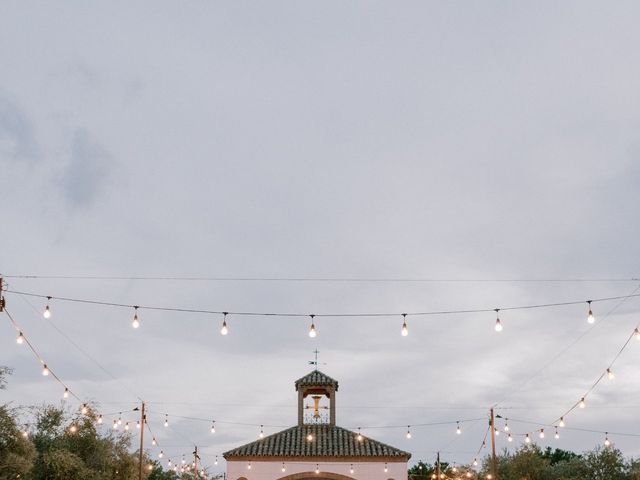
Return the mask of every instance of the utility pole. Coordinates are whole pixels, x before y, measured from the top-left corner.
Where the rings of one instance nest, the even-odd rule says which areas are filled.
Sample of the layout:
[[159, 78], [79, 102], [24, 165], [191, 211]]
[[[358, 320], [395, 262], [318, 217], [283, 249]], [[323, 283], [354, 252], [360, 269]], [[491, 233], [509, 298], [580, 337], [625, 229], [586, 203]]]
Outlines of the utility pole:
[[144, 441], [144, 433], [146, 422], [145, 408], [145, 404], [143, 401], [141, 404], [141, 418], [140, 423], [141, 423], [140, 434], [140, 438], [139, 461], [139, 480], [142, 480], [143, 476], [143, 463]]
[[196, 444], [193, 454], [194, 454], [194, 466], [195, 476], [197, 479], [200, 475], [199, 476], [198, 465], [198, 448]]
[[439, 480], [441, 477], [440, 455], [440, 452], [437, 452], [436, 471], [436, 479]]
[[2, 293], [4, 289], [3, 277], [0, 277], [0, 312], [3, 312], [5, 305], [5, 300]]
[[497, 471], [496, 464], [496, 459], [495, 436], [495, 431], [496, 433], [495, 424], [494, 411], [493, 406], [490, 410], [490, 426], [491, 432], [492, 454], [492, 460], [491, 464], [492, 480], [496, 480], [497, 476], [496, 469]]

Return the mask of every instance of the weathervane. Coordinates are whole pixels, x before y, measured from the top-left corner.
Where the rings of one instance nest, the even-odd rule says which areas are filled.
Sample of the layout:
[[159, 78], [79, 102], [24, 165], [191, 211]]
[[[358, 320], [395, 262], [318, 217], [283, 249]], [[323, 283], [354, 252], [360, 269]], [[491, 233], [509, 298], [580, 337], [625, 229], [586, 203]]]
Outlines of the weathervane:
[[[318, 361], [318, 356], [320, 352], [317, 349], [312, 352], [313, 354], [314, 352], [314, 359], [313, 361], [309, 361], [308, 364], [313, 365], [315, 366], [315, 370], [318, 370], [318, 365], [320, 365]], [[322, 363], [322, 365], [326, 365], [326, 363]]]

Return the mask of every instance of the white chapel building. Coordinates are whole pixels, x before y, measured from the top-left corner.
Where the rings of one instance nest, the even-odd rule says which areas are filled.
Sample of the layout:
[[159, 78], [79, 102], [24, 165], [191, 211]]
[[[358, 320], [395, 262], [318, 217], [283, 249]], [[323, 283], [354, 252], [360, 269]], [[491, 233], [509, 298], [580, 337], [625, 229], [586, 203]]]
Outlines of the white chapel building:
[[228, 451], [223, 454], [227, 462], [227, 480], [407, 480], [407, 464], [411, 454], [336, 425], [336, 394], [338, 390], [338, 382], [317, 369], [295, 382], [295, 387], [298, 393], [298, 425]]

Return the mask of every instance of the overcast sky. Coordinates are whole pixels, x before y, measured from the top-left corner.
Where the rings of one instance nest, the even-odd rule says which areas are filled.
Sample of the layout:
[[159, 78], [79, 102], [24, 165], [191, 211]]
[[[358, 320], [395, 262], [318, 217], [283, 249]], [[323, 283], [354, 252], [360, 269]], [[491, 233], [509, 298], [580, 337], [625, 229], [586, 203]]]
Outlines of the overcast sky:
[[[0, 270], [3, 274], [444, 279], [629, 279], [639, 277], [640, 133], [640, 5], [636, 2], [225, 2], [15, 2], [3, 2], [0, 15]], [[131, 329], [132, 310], [54, 302], [50, 322], [40, 316], [44, 301], [7, 294], [7, 307], [52, 368], [78, 395], [98, 402], [106, 414], [131, 408], [140, 396], [150, 404], [149, 422], [166, 454], [176, 457], [198, 443], [211, 465], [217, 453], [257, 438], [258, 427], [219, 424], [214, 437], [207, 422], [172, 419], [170, 429], [162, 428], [163, 413], [283, 427], [296, 423], [294, 380], [308, 372], [313, 349], [319, 348], [323, 371], [340, 381], [337, 418], [343, 427], [399, 425], [484, 418], [493, 403], [501, 416], [548, 424], [579, 399], [610, 362], [640, 319], [640, 301], [612, 302], [594, 305], [596, 325], [586, 324], [586, 305], [502, 313], [503, 333], [494, 333], [495, 313], [409, 319], [410, 336], [400, 336], [401, 318], [317, 319], [318, 337], [307, 337], [308, 319], [229, 317], [230, 335], [219, 335], [221, 317], [142, 311], [140, 330]], [[8, 279], [10, 288], [49, 295], [216, 310], [313, 313], [421, 311], [484, 308], [617, 296], [631, 293], [640, 282], [306, 282], [51, 280]], [[616, 380], [599, 385], [588, 399], [589, 407], [568, 417], [569, 427], [639, 434], [640, 346], [637, 341], [616, 361]], [[404, 428], [362, 431], [431, 462], [440, 449], [448, 461], [471, 462], [486, 430], [485, 419], [464, 425], [463, 435], [455, 436], [455, 426], [415, 428], [409, 441]], [[60, 388], [50, 377], [45, 380], [27, 348], [15, 346], [15, 333], [5, 316], [0, 332], [0, 362], [16, 370], [0, 401], [27, 404], [60, 401]], [[565, 430], [559, 442], [548, 435], [542, 444], [582, 451], [603, 443], [604, 434]], [[629, 455], [640, 455], [638, 438], [609, 435]], [[516, 434], [539, 427], [510, 422]]]

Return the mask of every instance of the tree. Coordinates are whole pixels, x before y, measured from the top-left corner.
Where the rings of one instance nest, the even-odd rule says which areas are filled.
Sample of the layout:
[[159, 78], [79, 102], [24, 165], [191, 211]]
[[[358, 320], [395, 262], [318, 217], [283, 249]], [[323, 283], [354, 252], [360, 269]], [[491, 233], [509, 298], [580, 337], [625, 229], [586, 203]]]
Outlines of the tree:
[[25, 476], [31, 469], [35, 455], [35, 450], [29, 439], [23, 435], [24, 431], [20, 431], [16, 419], [16, 414], [4, 405], [0, 407], [0, 480], [19, 478], [21, 476]]

